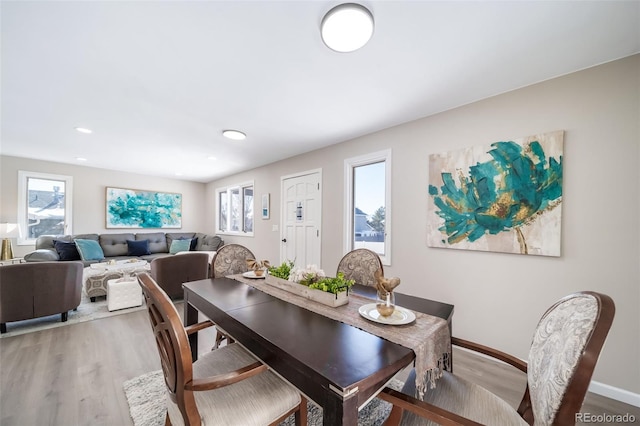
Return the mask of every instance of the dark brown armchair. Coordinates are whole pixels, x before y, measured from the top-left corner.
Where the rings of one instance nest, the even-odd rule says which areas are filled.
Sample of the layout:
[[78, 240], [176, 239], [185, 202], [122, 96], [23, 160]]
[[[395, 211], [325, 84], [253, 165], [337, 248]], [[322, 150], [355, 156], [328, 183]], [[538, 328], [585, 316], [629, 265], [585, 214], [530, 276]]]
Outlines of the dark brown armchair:
[[395, 405], [385, 425], [422, 425], [431, 424], [458, 425], [501, 424], [518, 425], [574, 425], [583, 402], [598, 358], [614, 317], [615, 309], [613, 300], [608, 296], [593, 292], [580, 292], [568, 296], [558, 301], [544, 314], [535, 331], [527, 363], [506, 353], [461, 339], [452, 338], [452, 344], [487, 355], [509, 364], [527, 374], [527, 385], [521, 402], [517, 410], [488, 390], [447, 372], [436, 383], [436, 387], [427, 391], [423, 400], [413, 398], [414, 373], [410, 374], [402, 393], [386, 387], [378, 396]]
[[42, 262], [28, 263], [0, 266], [0, 332], [4, 334], [7, 330], [6, 323], [59, 314], [62, 322], [67, 321], [68, 311], [76, 309], [81, 301], [83, 264], [79, 261], [61, 262]]
[[295, 412], [296, 426], [307, 425], [306, 401], [295, 388], [282, 380], [238, 344], [229, 344], [201, 356], [195, 363], [192, 359], [188, 335], [214, 325], [208, 321], [184, 328], [175, 307], [167, 295], [149, 275], [145, 273], [138, 276], [146, 302], [152, 328], [157, 345], [165, 380], [167, 399], [167, 412], [165, 424], [197, 426], [201, 424], [214, 425], [245, 424], [276, 425]]
[[179, 299], [183, 298], [184, 292], [182, 286], [183, 283], [207, 278], [209, 271], [209, 255], [205, 253], [192, 252], [181, 255], [167, 256], [154, 259], [150, 264], [152, 277], [169, 296], [171, 299]]

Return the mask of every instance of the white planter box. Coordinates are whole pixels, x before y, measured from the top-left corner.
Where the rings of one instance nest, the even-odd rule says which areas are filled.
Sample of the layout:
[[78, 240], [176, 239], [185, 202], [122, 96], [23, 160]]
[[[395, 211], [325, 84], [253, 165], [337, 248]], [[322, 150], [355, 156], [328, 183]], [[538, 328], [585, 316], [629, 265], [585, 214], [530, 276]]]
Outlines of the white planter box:
[[281, 289], [328, 306], [335, 307], [343, 305], [348, 303], [348, 293], [345, 291], [335, 294], [315, 289], [311, 289], [307, 286], [286, 280], [269, 275], [267, 275], [265, 279], [266, 283]]

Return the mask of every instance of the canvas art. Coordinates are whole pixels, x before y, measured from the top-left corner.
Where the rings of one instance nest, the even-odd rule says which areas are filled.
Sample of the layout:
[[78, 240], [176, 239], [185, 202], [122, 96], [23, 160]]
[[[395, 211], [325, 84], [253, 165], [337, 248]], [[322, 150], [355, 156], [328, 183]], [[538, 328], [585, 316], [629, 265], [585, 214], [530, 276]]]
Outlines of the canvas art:
[[106, 228], [182, 228], [182, 195], [178, 193], [169, 193], [129, 189], [113, 188], [107, 187], [106, 192]]
[[428, 246], [446, 248], [551, 256], [560, 256], [561, 244], [562, 183], [563, 167], [563, 130], [548, 133], [438, 154], [432, 154], [429, 158], [429, 169], [427, 239]]

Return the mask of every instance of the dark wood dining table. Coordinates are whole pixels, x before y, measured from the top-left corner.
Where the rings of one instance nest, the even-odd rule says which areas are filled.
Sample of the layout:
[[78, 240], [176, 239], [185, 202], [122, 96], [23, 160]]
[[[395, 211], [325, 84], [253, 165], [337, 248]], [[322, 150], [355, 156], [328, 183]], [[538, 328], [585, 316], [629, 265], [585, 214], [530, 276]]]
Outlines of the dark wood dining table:
[[[349, 325], [323, 316], [277, 298], [236, 280], [228, 278], [214, 278], [184, 283], [184, 325], [196, 324], [199, 311], [281, 376], [297, 388], [307, 397], [323, 408], [323, 425], [357, 425], [358, 410], [369, 401], [401, 370], [412, 362], [415, 356], [412, 350]], [[453, 309], [452, 305], [406, 295], [396, 294], [396, 302], [403, 307], [443, 318], [451, 325]], [[369, 297], [375, 297], [375, 290], [363, 286], [355, 285], [352, 292]], [[192, 356], [197, 359], [197, 332], [190, 336]]]

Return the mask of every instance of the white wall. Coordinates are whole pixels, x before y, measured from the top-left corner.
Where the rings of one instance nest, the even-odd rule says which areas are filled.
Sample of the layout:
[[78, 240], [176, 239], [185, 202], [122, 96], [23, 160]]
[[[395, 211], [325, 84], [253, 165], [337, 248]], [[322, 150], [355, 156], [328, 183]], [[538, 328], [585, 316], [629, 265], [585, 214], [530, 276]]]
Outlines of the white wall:
[[[208, 185], [207, 210], [214, 211], [214, 199], [210, 195], [217, 187], [254, 178], [256, 199], [266, 192], [271, 193], [271, 220], [255, 219], [255, 237], [225, 237], [225, 241], [245, 244], [260, 258], [279, 261], [279, 233], [270, 230], [280, 219], [280, 176], [317, 168], [323, 169], [323, 208], [322, 267], [329, 272], [334, 272], [343, 251], [343, 161], [347, 158], [391, 147], [393, 156], [392, 199], [392, 265], [385, 268], [385, 275], [401, 277], [400, 291], [455, 304], [454, 334], [508, 351], [525, 359], [533, 330], [542, 313], [560, 297], [579, 290], [596, 290], [610, 295], [617, 304], [616, 318], [594, 376], [594, 380], [630, 392], [631, 403], [640, 404], [640, 241], [640, 175], [638, 171], [640, 156], [640, 55], [628, 58], [521, 89], [217, 181]], [[427, 172], [429, 154], [547, 132], [565, 130], [562, 253], [559, 258], [430, 248], [426, 244]]]
[[[211, 222], [206, 219], [204, 208], [205, 184], [194, 182], [153, 177], [130, 173], [80, 166], [14, 157], [2, 156], [0, 160], [1, 191], [0, 222], [15, 222], [17, 218], [17, 208], [18, 196], [17, 191], [19, 170], [73, 176], [73, 233], [93, 233], [154, 232], [158, 229], [143, 229], [139, 230], [123, 229], [106, 229], [106, 209], [105, 205], [106, 187], [126, 188], [181, 193], [183, 197], [182, 209], [183, 213], [182, 229], [172, 229], [163, 231], [206, 232], [213, 232], [213, 225], [210, 229], [206, 228]], [[14, 243], [13, 249], [16, 256], [21, 256], [35, 249], [33, 245], [19, 246]]]

